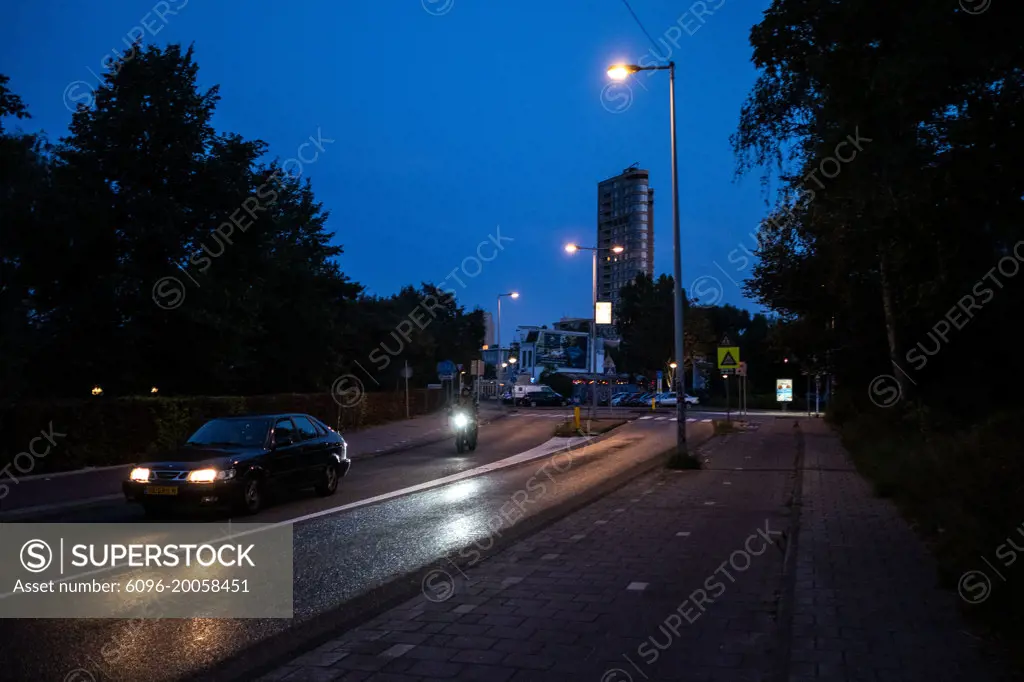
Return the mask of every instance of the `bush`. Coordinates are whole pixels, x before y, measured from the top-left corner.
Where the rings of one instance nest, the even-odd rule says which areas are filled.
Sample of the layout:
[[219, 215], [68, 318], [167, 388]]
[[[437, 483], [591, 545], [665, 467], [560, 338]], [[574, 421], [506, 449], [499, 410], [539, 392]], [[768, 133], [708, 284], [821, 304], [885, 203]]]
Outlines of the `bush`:
[[[30, 441], [53, 428], [56, 443], [46, 457], [31, 457], [31, 470], [24, 456], [9, 471], [15, 476], [70, 470], [87, 466], [103, 466], [130, 463], [177, 447], [202, 424], [213, 418], [230, 415], [287, 412], [307, 413], [344, 432], [405, 418], [405, 392], [366, 393], [362, 401], [350, 408], [341, 408], [329, 394], [290, 394], [244, 397], [192, 397], [180, 398], [140, 397], [23, 403], [0, 412], [0, 469], [13, 462], [17, 454], [28, 450]], [[410, 390], [410, 414], [414, 416], [439, 409], [442, 399], [441, 391]], [[35, 450], [43, 451], [45, 443], [38, 441]]]

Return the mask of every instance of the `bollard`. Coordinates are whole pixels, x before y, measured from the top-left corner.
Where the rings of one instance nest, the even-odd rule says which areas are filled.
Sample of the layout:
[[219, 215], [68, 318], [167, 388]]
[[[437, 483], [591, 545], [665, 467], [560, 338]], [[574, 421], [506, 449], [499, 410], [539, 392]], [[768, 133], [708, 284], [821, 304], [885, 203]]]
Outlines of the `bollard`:
[[578, 431], [581, 427], [581, 411], [579, 405], [574, 408], [574, 426]]

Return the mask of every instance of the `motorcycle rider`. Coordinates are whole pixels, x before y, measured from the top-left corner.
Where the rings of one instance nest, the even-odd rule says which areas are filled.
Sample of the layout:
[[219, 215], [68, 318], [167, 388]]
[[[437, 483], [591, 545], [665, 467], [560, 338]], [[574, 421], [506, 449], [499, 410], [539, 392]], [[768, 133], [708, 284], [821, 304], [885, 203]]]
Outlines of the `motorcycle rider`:
[[463, 387], [460, 394], [455, 403], [455, 407], [466, 410], [471, 416], [472, 423], [471, 426], [471, 440], [475, 443], [477, 437], [478, 425], [478, 405], [475, 400], [470, 387]]

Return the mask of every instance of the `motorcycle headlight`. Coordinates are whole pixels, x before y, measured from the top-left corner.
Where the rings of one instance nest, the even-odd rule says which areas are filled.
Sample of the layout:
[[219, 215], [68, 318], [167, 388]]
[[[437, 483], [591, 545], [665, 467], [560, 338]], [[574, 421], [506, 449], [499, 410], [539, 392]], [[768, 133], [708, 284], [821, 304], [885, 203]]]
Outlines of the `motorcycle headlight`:
[[454, 424], [458, 427], [462, 427], [468, 425], [469, 420], [465, 413], [457, 413], [454, 417]]

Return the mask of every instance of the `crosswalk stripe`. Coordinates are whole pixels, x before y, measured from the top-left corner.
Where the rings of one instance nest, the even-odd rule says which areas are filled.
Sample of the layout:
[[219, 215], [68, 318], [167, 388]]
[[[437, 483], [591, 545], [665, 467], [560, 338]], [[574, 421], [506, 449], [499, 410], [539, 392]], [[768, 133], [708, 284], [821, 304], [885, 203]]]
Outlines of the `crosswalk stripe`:
[[647, 420], [652, 419], [652, 416], [648, 415], [644, 415], [646, 416], [642, 416], [638, 419], [643, 420]]

